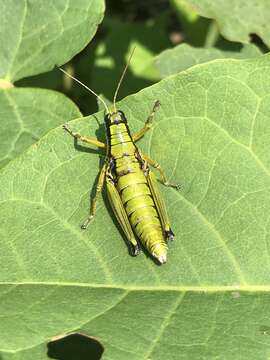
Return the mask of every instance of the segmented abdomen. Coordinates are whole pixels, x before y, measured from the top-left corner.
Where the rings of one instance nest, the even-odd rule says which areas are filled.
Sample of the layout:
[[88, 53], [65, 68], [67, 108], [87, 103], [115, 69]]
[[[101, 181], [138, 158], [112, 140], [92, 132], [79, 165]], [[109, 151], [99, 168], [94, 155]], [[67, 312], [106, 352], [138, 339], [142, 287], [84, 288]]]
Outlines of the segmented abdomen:
[[117, 187], [131, 224], [134, 231], [141, 241], [144, 246], [153, 254], [159, 256], [163, 254], [163, 249], [166, 254], [167, 247], [161, 224], [147, 181], [147, 179], [143, 171], [141, 170], [140, 165], [137, 160], [137, 163], [130, 164], [125, 167], [130, 169], [129, 173], [118, 176]]
[[116, 186], [129, 218], [130, 223], [135, 233], [141, 241], [141, 242], [153, 256], [157, 257], [161, 263], [166, 262], [166, 257], [167, 247], [160, 220], [147, 180], [147, 171], [142, 169], [142, 160], [138, 156], [138, 151], [130, 135], [127, 124], [110, 125], [110, 155], [114, 161], [114, 173]]

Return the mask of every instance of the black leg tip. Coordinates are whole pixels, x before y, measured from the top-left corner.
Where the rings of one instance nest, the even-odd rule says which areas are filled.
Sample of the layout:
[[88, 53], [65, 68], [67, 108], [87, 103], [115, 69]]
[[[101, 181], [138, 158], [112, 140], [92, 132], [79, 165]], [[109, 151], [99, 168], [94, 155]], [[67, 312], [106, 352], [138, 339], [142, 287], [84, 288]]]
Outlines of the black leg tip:
[[170, 229], [169, 231], [165, 231], [165, 237], [167, 241], [173, 241], [174, 239], [174, 234], [172, 230]]
[[135, 257], [135, 256], [139, 255], [139, 254], [141, 251], [141, 249], [139, 245], [138, 244], [136, 245], [131, 247], [131, 255]]

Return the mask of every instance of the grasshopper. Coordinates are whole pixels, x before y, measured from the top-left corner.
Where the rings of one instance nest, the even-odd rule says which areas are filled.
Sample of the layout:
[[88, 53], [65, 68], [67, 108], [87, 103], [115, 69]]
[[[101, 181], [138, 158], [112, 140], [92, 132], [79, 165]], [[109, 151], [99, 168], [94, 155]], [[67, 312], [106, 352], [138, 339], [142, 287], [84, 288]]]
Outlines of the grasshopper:
[[98, 198], [105, 184], [106, 185], [109, 202], [117, 220], [121, 227], [130, 245], [131, 253], [134, 257], [139, 254], [142, 246], [155, 258], [162, 264], [167, 261], [167, 242], [174, 239], [174, 234], [171, 228], [165, 205], [159, 191], [155, 175], [150, 169], [150, 165], [160, 172], [160, 182], [166, 186], [172, 187], [178, 190], [180, 186], [169, 182], [159, 164], [140, 151], [135, 143], [144, 136], [147, 131], [152, 128], [155, 114], [160, 105], [160, 101], [155, 101], [153, 108], [145, 123], [143, 128], [131, 135], [125, 114], [116, 108], [116, 97], [134, 51], [134, 48], [121, 76], [113, 98], [113, 109], [110, 111], [104, 100], [91, 89], [77, 79], [60, 68], [65, 74], [83, 86], [98, 98], [103, 104], [106, 110], [104, 119], [106, 131], [106, 143], [101, 142], [97, 139], [82, 135], [71, 130], [68, 125], [62, 126], [70, 135], [79, 140], [107, 151], [105, 160], [99, 174], [95, 195], [91, 202], [89, 215], [81, 228], [86, 229], [95, 216]]

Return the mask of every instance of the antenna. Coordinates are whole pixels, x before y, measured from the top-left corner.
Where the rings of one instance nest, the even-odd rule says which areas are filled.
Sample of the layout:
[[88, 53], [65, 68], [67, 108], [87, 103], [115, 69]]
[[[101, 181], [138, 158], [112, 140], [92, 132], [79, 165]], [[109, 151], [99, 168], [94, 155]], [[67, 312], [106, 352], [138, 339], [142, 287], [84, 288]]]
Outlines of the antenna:
[[116, 113], [116, 100], [118, 93], [120, 87], [123, 79], [125, 75], [129, 65], [131, 61], [131, 59], [134, 53], [136, 46], [133, 47], [135, 48], [133, 48], [131, 53], [129, 57], [126, 65], [123, 71], [117, 86], [114, 96], [113, 101], [114, 110]]
[[59, 66], [59, 70], [63, 72], [66, 75], [81, 85], [89, 91], [99, 99], [103, 104], [108, 114], [110, 112], [107, 105], [104, 100], [103, 100], [101, 96], [97, 95], [94, 91], [80, 81], [76, 78], [70, 74], [60, 67]]

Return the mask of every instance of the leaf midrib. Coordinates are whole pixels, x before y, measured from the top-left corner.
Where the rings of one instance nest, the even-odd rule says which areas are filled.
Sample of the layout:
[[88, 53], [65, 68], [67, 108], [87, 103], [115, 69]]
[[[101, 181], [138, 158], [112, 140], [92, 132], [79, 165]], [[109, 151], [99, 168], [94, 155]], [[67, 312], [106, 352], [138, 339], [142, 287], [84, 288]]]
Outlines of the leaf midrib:
[[144, 285], [140, 285], [136, 286], [121, 284], [114, 285], [108, 284], [87, 283], [77, 282], [79, 283], [71, 282], [40, 282], [36, 281], [32, 282], [4, 282], [0, 282], [0, 286], [42, 286], [55, 286], [88, 288], [103, 289], [108, 289], [123, 290], [131, 292], [141, 291], [164, 292], [162, 291], [181, 292], [206, 293], [229, 292], [251, 292], [255, 293], [262, 292], [270, 292], [270, 285], [254, 285], [250, 284], [242, 285], [230, 285], [218, 286], [214, 285], [196, 286], [182, 285], [184, 286], [170, 285], [154, 286]]

